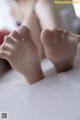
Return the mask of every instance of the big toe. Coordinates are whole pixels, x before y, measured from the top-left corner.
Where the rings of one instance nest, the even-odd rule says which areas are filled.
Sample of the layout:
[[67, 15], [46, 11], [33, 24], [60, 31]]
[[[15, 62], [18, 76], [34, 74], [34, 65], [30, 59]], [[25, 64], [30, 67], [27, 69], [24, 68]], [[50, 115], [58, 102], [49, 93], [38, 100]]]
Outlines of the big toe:
[[52, 39], [52, 32], [50, 30], [46, 29], [47, 30], [42, 31], [41, 36], [41, 41], [44, 47], [46, 47], [50, 45], [52, 43], [50, 42]]

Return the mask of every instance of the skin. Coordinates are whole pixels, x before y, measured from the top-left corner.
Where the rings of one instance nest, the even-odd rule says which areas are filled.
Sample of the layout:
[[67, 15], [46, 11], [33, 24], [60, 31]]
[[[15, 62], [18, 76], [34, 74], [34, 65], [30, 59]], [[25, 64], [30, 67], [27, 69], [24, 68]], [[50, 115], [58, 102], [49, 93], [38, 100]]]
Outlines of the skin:
[[79, 38], [78, 37], [70, 36], [70, 35], [67, 31], [60, 29], [56, 29], [52, 30], [46, 30], [42, 32], [41, 37], [42, 43], [44, 47], [46, 56], [47, 56], [47, 58], [51, 60], [54, 65], [55, 63], [55, 67], [57, 71], [58, 72], [63, 72], [68, 70], [72, 68], [73, 66], [74, 59], [76, 54], [77, 47]]
[[[43, 47], [40, 39], [41, 29], [40, 23], [36, 14], [34, 10], [34, 6], [35, 6], [37, 0], [18, 0], [18, 1], [14, 3], [17, 5], [13, 6], [12, 12], [13, 11], [12, 15], [13, 15], [16, 20], [17, 23], [21, 21], [23, 21], [22, 23], [22, 27], [24, 25], [30, 29], [31, 30], [31, 34], [33, 39], [33, 41], [36, 45], [38, 49], [39, 54], [41, 58], [42, 59], [43, 59], [45, 55], [44, 54], [44, 48]], [[23, 13], [23, 7], [25, 9]], [[17, 6], [17, 9], [14, 7]], [[21, 18], [22, 15], [22, 20]], [[23, 19], [24, 17], [24, 20]]]
[[[50, 59], [55, 66], [57, 71], [58, 72], [62, 72], [70, 69], [73, 67], [73, 63], [77, 47], [79, 38], [73, 34], [72, 36], [71, 34], [66, 31], [59, 29], [55, 29], [55, 27], [57, 27], [56, 19], [55, 21], [54, 16], [52, 9], [48, 3], [47, 1], [46, 3], [41, 0], [36, 4], [35, 13], [37, 14], [38, 18], [38, 19], [43, 30], [42, 34], [40, 31], [38, 34], [35, 35], [33, 31], [34, 31], [33, 22], [31, 18], [33, 16], [32, 12], [27, 18], [25, 24], [25, 26], [23, 26], [17, 31], [12, 32], [12, 34], [6, 37], [4, 42], [0, 48], [0, 57], [5, 59], [8, 60], [12, 67], [22, 74], [29, 83], [30, 84], [32, 84], [43, 79], [44, 77], [40, 66], [41, 60], [40, 54], [39, 53], [39, 49], [35, 41], [38, 40], [36, 36], [36, 38], [33, 37], [33, 35], [37, 36], [36, 35], [41, 38], [41, 41], [40, 40], [38, 41], [43, 43], [40, 44], [43, 45], [45, 52], [46, 57]], [[41, 7], [45, 14], [42, 14], [44, 13], [40, 11], [40, 9]], [[43, 16], [43, 15], [48, 19], [46, 21]], [[36, 26], [36, 23], [34, 19], [35, 25]], [[39, 29], [36, 29], [36, 34], [37, 32], [37, 30]], [[47, 9], [45, 9], [46, 7]], [[47, 12], [45, 11], [47, 10]], [[41, 33], [41, 37], [40, 36]], [[38, 28], [38, 25], [37, 27]]]
[[[22, 74], [28, 82], [30, 84], [32, 84], [43, 79], [44, 77], [40, 66], [41, 60], [39, 55], [38, 50], [32, 39], [31, 34], [31, 32], [27, 27], [23, 26], [17, 32], [15, 31], [10, 35], [7, 37], [6, 37], [4, 42], [0, 48], [0, 57], [5, 59], [8, 60], [12, 67]], [[62, 30], [58, 29], [53, 29], [55, 30], [46, 30], [42, 32], [41, 36], [41, 40], [45, 50], [45, 54], [47, 58], [48, 58], [55, 64], [57, 72], [62, 72], [71, 69], [73, 65], [73, 62], [75, 55], [78, 43], [78, 37], [73, 36], [73, 38], [71, 37], [67, 31]]]
[[0, 57], [5, 59], [8, 60], [12, 67], [13, 68], [15, 69], [23, 75], [28, 82], [30, 84], [34, 83], [44, 78], [43, 74], [40, 67], [40, 59], [36, 45], [34, 44], [32, 39], [30, 30], [27, 28], [23, 26], [17, 33], [15, 30], [12, 34], [5, 38], [5, 42], [3, 44], [0, 48]]

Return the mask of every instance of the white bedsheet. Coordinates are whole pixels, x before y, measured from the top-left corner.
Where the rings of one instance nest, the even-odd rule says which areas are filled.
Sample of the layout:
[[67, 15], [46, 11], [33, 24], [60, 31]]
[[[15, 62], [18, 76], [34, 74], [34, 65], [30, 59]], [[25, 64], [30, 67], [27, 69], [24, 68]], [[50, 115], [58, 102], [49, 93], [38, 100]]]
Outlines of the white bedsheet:
[[[4, 76], [0, 81], [0, 112], [8, 112], [8, 120], [80, 120], [80, 56], [80, 49], [79, 47], [78, 52], [75, 62], [75, 67], [73, 70], [59, 74], [55, 74], [55, 73], [50, 76], [50, 74], [47, 74], [47, 76], [44, 80], [37, 83], [33, 85], [28, 85], [24, 79], [20, 74], [15, 71], [11, 71]], [[46, 69], [46, 73], [49, 73], [47, 69]], [[46, 68], [45, 65], [43, 66]], [[46, 61], [45, 64], [47, 64]], [[49, 67], [48, 68], [49, 70]]]

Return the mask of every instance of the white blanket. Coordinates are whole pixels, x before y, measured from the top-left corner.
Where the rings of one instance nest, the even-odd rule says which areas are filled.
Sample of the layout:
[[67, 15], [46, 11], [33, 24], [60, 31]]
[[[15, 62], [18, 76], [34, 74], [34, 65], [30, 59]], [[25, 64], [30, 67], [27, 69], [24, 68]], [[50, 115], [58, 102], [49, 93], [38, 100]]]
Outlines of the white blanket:
[[75, 66], [73, 70], [59, 74], [54, 73], [54, 72], [50, 74], [49, 73], [48, 71], [49, 69], [51, 67], [47, 66], [48, 70], [47, 70], [45, 66], [46, 65], [48, 65], [47, 62], [45, 62], [43, 67], [44, 67], [46, 71], [45, 73], [48, 73], [46, 78], [43, 80], [33, 85], [28, 85], [27, 83], [21, 75], [15, 71], [11, 71], [4, 76], [0, 81], [0, 112], [7, 112], [8, 114], [8, 120], [80, 120], [80, 49], [79, 47], [77, 54], [77, 56], [75, 62]]

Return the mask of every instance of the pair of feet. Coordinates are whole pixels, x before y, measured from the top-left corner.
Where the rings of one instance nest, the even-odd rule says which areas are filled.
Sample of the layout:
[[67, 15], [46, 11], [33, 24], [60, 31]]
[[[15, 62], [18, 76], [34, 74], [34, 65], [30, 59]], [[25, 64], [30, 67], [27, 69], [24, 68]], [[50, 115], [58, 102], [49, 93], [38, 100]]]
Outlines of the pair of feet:
[[[30, 30], [26, 27], [24, 26], [17, 32], [15, 31], [10, 35], [6, 37], [4, 42], [0, 48], [0, 57], [5, 59], [8, 60], [12, 67], [22, 74], [24, 75], [24, 76], [28, 81], [31, 84], [43, 79], [44, 77], [44, 76], [41, 69], [40, 64], [41, 62], [40, 57], [38, 51], [38, 49], [34, 43], [32, 39]], [[55, 63], [55, 65], [57, 72], [62, 72], [71, 69], [73, 67], [73, 63], [76, 52], [79, 37], [78, 37], [74, 35], [70, 35], [68, 32], [61, 29], [56, 29], [52, 30], [46, 30], [41, 33], [41, 40], [44, 47], [46, 57], [51, 60], [54, 65]]]

